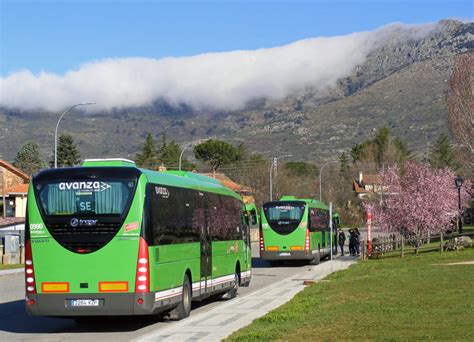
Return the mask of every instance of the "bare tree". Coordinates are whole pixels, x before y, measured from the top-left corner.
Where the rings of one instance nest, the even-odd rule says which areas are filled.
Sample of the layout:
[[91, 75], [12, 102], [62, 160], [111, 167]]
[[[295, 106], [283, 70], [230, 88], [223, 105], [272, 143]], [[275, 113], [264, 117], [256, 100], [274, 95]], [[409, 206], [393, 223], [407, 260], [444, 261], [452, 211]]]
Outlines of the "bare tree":
[[449, 89], [447, 102], [448, 108], [448, 117], [451, 131], [455, 138], [461, 146], [460, 150], [467, 170], [474, 173], [474, 101], [473, 97], [474, 75], [474, 52], [470, 52], [457, 56], [454, 61], [454, 65], [451, 77], [449, 81]]

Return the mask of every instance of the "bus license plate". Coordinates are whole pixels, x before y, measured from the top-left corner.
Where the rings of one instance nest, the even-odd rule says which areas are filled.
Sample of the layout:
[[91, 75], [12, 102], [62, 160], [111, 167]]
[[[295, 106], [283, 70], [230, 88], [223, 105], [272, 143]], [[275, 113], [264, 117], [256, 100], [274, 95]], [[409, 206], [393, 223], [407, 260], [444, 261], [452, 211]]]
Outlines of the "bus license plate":
[[97, 299], [78, 299], [76, 300], [71, 300], [71, 306], [76, 307], [86, 307], [95, 306], [99, 306], [99, 300]]
[[279, 256], [291, 256], [291, 253], [287, 252], [283, 252], [279, 253]]

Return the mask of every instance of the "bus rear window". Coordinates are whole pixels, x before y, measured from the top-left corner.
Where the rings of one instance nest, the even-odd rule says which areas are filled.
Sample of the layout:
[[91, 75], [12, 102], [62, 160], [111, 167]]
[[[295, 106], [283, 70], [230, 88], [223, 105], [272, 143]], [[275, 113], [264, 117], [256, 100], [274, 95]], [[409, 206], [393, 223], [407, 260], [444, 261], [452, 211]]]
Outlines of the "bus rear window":
[[50, 169], [40, 172], [33, 180], [33, 184], [36, 200], [41, 212], [43, 220], [52, 237], [65, 248], [76, 253], [91, 253], [105, 246], [119, 231], [128, 213], [137, 185], [140, 171], [134, 168], [118, 167], [82, 167], [78, 168]]
[[287, 221], [300, 221], [304, 212], [305, 204], [300, 202], [295, 203], [285, 202], [280, 202], [278, 203], [271, 203], [265, 204], [264, 209], [265, 214], [268, 221], [278, 221], [282, 220]]
[[283, 202], [273, 202], [267, 203], [263, 206], [266, 219], [271, 228], [276, 232], [283, 235], [289, 234], [295, 230], [299, 224], [302, 218], [305, 211], [305, 203], [297, 201], [285, 201]]
[[55, 181], [36, 185], [39, 197], [39, 202], [45, 215], [49, 216], [93, 215], [101, 215], [122, 214], [135, 188], [135, 181], [127, 180], [112, 180], [108, 179], [92, 180], [71, 179], [66, 181]]

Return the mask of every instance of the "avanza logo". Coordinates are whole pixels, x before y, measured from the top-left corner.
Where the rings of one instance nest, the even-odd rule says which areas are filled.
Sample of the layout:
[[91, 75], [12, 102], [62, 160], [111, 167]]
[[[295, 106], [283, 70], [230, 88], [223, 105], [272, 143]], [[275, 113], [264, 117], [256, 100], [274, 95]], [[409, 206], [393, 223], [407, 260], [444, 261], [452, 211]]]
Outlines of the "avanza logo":
[[169, 190], [167, 188], [163, 187], [161, 187], [155, 186], [155, 190], [156, 194], [161, 195], [161, 197], [166, 199], [169, 198], [170, 194]]
[[97, 192], [100, 192], [108, 189], [112, 186], [104, 182], [94, 181], [84, 181], [82, 182], [63, 182], [59, 183], [59, 189], [62, 190], [85, 190]]

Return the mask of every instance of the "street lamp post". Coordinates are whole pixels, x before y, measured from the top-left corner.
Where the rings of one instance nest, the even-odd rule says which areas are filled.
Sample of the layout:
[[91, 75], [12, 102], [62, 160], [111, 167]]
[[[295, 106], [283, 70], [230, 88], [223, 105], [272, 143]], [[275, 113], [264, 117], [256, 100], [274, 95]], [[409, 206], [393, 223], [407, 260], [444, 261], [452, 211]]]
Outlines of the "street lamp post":
[[322, 165], [319, 171], [319, 196], [321, 202], [322, 200], [322, 172], [324, 168], [325, 167], [330, 164], [333, 163], [337, 162], [335, 161], [330, 161]]
[[[463, 178], [462, 178], [458, 176], [455, 180], [454, 179], [455, 185], [458, 191], [458, 207], [459, 213], [461, 216], [461, 209], [462, 211], [461, 202], [461, 189], [463, 182]], [[458, 217], [458, 227], [459, 233], [462, 233], [462, 221], [461, 217]]]
[[88, 105], [92, 105], [96, 103], [94, 102], [85, 102], [87, 103], [82, 103], [76, 104], [71, 106], [63, 112], [60, 116], [58, 121], [56, 125], [55, 134], [55, 138], [54, 157], [54, 168], [57, 168], [57, 136], [59, 124], [64, 115], [74, 108], [80, 106]]
[[187, 143], [184, 144], [180, 154], [179, 160], [179, 164], [178, 168], [180, 172], [182, 168], [182, 158], [185, 150], [189, 147], [194, 145], [195, 144], [201, 143], [206, 141], [212, 138], [206, 138], [204, 139], [200, 139]]
[[188, 145], [184, 145], [182, 150], [181, 151], [179, 159], [179, 171], [181, 171], [182, 159], [182, 157], [186, 148], [188, 147]]
[[273, 193], [273, 170], [277, 168], [277, 163], [278, 159], [284, 158], [287, 157], [291, 157], [294, 155], [287, 154], [289, 155], [285, 155], [273, 158], [270, 168], [269, 178], [270, 182], [270, 201], [272, 201]]

